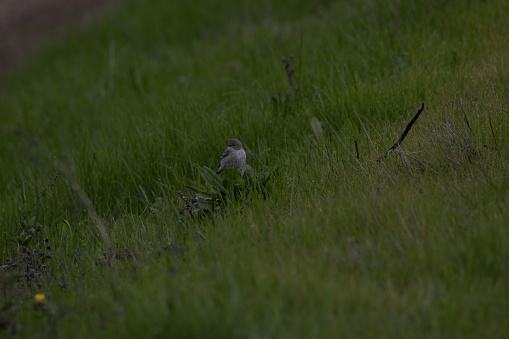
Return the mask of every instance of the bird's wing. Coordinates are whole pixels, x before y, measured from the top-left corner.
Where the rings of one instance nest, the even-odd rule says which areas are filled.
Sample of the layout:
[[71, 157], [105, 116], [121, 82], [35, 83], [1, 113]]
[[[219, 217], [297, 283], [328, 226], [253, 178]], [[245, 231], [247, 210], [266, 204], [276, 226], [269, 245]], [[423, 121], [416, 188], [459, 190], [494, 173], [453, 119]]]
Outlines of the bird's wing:
[[233, 148], [227, 147], [223, 153], [220, 159], [221, 162], [224, 159], [226, 159], [230, 157], [232, 153]]

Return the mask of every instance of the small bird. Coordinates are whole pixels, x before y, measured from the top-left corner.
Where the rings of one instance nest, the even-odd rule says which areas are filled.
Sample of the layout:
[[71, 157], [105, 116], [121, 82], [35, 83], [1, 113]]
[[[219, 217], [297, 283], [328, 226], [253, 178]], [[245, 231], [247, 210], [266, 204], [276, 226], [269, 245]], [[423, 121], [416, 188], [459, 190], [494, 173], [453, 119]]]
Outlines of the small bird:
[[227, 147], [221, 157], [220, 162], [220, 166], [216, 173], [219, 174], [223, 171], [230, 168], [236, 167], [240, 169], [244, 166], [246, 159], [246, 154], [244, 150], [240, 141], [236, 139], [230, 139], [228, 142]]

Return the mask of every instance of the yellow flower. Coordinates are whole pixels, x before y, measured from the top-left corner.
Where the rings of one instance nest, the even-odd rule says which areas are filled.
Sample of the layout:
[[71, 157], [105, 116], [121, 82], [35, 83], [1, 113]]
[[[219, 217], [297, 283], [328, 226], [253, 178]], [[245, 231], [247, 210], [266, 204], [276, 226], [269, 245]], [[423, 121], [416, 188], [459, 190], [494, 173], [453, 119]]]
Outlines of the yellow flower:
[[36, 294], [34, 297], [35, 302], [38, 304], [42, 304], [44, 302], [45, 298], [46, 298], [44, 294]]

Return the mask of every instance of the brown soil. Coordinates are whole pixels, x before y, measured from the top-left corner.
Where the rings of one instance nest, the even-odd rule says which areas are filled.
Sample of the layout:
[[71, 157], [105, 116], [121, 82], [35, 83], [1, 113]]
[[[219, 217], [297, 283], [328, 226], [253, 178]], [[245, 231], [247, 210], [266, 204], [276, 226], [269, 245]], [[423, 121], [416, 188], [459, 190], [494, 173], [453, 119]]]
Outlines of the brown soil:
[[67, 26], [71, 23], [75, 25], [76, 23], [87, 24], [101, 8], [120, 0], [0, 0], [0, 73], [4, 73], [10, 70], [25, 57], [36, 50], [44, 39], [52, 35], [64, 33]]

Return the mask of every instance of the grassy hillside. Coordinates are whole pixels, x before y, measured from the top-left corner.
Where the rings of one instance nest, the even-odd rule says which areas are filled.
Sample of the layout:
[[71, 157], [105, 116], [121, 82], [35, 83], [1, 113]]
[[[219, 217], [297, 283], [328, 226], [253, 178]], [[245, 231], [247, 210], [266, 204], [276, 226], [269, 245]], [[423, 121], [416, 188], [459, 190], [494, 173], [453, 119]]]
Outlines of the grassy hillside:
[[[127, 1], [120, 9], [105, 14], [92, 28], [73, 32], [4, 80], [0, 92], [0, 192], [0, 335], [19, 337], [274, 337], [507, 337], [509, 333], [509, 194], [508, 160], [509, 62], [507, 58], [509, 5], [506, 1], [359, 1], [315, 2], [303, 1], [253, 2], [205, 1], [153, 2]], [[222, 196], [202, 167], [215, 169], [229, 137], [241, 139], [256, 180], [271, 178], [262, 189], [232, 172], [223, 174], [230, 182]], [[399, 147], [387, 154], [423, 103], [424, 110]], [[37, 293], [46, 295], [42, 304], [34, 301]], [[213, 212], [198, 213], [208, 205]], [[206, 192], [196, 198], [196, 190]]]

